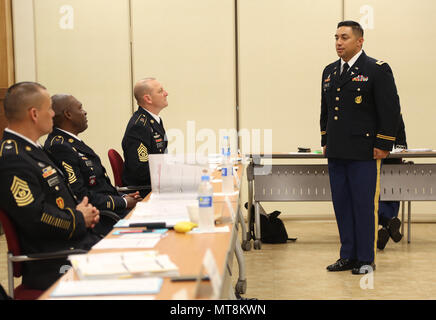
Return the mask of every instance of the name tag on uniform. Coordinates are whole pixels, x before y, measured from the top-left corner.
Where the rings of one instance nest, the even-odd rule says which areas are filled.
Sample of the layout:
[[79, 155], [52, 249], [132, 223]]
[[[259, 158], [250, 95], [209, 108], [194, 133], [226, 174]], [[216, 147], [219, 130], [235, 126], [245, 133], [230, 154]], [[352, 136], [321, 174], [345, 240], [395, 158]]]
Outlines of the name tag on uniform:
[[60, 184], [59, 177], [57, 176], [54, 177], [47, 180], [49, 181], [47, 181], [50, 187], [52, 187]]

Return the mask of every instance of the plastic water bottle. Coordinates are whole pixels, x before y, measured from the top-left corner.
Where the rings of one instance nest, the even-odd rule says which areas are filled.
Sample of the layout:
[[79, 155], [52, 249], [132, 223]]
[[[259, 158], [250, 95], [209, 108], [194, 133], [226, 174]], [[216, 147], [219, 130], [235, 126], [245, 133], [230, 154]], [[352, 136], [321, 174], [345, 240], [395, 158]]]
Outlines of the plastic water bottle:
[[222, 152], [222, 164], [221, 168], [223, 169], [221, 170], [222, 176], [222, 192], [225, 193], [231, 193], [234, 191], [233, 172], [233, 165], [231, 161], [230, 155], [230, 147], [228, 135], [224, 137]]
[[214, 219], [213, 196], [213, 188], [210, 182], [210, 177], [206, 174], [204, 174], [201, 179], [201, 182], [199, 186], [198, 193], [199, 213], [198, 211], [199, 219], [199, 231], [210, 231], [214, 230]]

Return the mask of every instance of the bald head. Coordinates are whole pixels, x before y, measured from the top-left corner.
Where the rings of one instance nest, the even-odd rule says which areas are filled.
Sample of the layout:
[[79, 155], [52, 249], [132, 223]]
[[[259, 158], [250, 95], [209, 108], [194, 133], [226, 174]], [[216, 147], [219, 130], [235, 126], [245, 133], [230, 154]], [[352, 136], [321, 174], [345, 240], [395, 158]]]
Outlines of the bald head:
[[44, 101], [44, 92], [46, 92], [46, 88], [43, 86], [35, 82], [22, 82], [15, 84], [9, 88], [5, 96], [4, 103], [5, 116], [9, 122], [16, 122], [24, 119], [28, 110], [33, 107], [39, 109]]
[[59, 128], [70, 132], [77, 135], [78, 133], [82, 132], [87, 129], [88, 125], [87, 124], [86, 111], [82, 107], [82, 103], [73, 96], [68, 94], [57, 94], [51, 97], [52, 103], [52, 107], [55, 114], [53, 120], [54, 126]]
[[73, 97], [72, 95], [64, 94], [57, 94], [51, 97], [52, 103], [52, 107], [55, 114], [54, 119], [53, 117], [54, 126], [58, 127], [62, 126], [62, 124], [65, 120], [65, 111], [67, 111], [68, 110], [71, 103]]
[[134, 90], [134, 95], [138, 105], [143, 105], [144, 103], [144, 98], [143, 100], [144, 95], [149, 94], [151, 93], [152, 89], [151, 85], [150, 87], [150, 82], [157, 79], [150, 77], [138, 81], [135, 85]]

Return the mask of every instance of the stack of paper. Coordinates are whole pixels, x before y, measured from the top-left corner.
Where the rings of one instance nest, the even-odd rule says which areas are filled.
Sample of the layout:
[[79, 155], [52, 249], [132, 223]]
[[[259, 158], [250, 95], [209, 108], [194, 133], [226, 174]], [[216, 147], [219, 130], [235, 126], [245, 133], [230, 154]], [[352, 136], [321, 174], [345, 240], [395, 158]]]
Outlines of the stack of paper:
[[50, 296], [54, 298], [64, 297], [85, 296], [127, 295], [148, 294], [155, 294], [159, 292], [163, 282], [162, 278], [154, 278], [116, 280], [93, 280], [75, 281], [61, 282], [56, 287]]
[[[190, 221], [189, 214], [187, 208], [188, 205], [197, 205], [199, 201], [195, 200], [158, 200], [154, 198], [146, 202], [138, 202], [128, 222], [131, 223], [149, 223], [164, 222], [167, 227], [172, 227], [177, 223], [183, 221]], [[121, 224], [116, 226], [121, 228]]]
[[95, 279], [111, 279], [122, 278], [132, 276], [139, 277], [160, 276], [158, 277], [171, 276], [178, 276], [178, 268], [170, 259], [167, 255], [158, 255], [156, 251], [137, 251], [135, 252], [126, 252], [93, 254], [83, 255], [70, 255], [69, 259], [79, 278], [88, 280]]

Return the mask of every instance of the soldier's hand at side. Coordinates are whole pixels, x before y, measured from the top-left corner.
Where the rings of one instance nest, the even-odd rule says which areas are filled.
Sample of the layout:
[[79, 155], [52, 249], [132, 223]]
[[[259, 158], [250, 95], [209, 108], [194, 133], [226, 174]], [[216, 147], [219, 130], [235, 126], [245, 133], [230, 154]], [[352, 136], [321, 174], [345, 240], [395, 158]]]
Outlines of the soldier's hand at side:
[[385, 159], [389, 155], [389, 151], [384, 150], [376, 148], [374, 148], [373, 151], [373, 158], [376, 159]]
[[86, 227], [89, 228], [94, 228], [96, 223], [98, 223], [99, 219], [99, 210], [92, 206], [89, 202], [88, 198], [85, 196], [82, 201], [83, 202], [79, 203], [76, 207], [76, 210], [80, 211], [82, 214], [84, 218]]
[[325, 158], [326, 154], [326, 146], [327, 145], [323, 146], [323, 155]]

